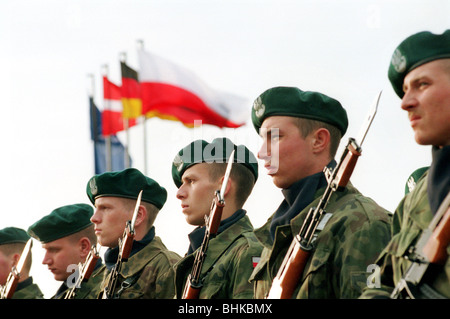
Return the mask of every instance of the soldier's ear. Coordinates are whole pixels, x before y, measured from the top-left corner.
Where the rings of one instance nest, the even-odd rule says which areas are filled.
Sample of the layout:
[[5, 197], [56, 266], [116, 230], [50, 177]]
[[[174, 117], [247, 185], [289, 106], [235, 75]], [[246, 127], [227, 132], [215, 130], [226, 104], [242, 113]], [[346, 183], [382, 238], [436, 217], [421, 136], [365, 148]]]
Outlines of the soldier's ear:
[[11, 267], [13, 266], [17, 266], [18, 262], [20, 258], [21, 254], [17, 253], [14, 253], [11, 258]]
[[[225, 190], [224, 194], [221, 195], [224, 197], [229, 193], [229, 192], [231, 188], [232, 180], [231, 176], [230, 176]], [[221, 187], [224, 180], [224, 178], [223, 176], [220, 180], [220, 187]]]
[[83, 258], [87, 257], [91, 249], [91, 241], [86, 237], [82, 237], [79, 241], [79, 246], [80, 256]]
[[139, 207], [137, 216], [136, 218], [135, 227], [140, 225], [141, 223], [146, 222], [146, 218], [148, 214], [148, 212], [145, 206], [141, 204]]
[[330, 142], [330, 133], [327, 129], [323, 128], [321, 128], [312, 133], [314, 134], [312, 140], [312, 148], [314, 153], [320, 153], [327, 149], [328, 149]]

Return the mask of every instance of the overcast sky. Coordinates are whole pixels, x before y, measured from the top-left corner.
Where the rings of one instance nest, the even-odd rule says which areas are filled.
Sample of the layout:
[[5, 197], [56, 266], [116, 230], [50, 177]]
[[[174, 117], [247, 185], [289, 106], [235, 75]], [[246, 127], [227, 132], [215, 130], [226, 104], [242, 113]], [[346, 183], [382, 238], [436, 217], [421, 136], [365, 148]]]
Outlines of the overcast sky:
[[[88, 73], [95, 76], [95, 102], [102, 108], [101, 74], [103, 64], [109, 65], [109, 78], [120, 85], [119, 56], [124, 51], [130, 66], [139, 69], [136, 49], [138, 40], [143, 40], [145, 49], [192, 70], [211, 87], [237, 94], [248, 99], [249, 116], [253, 100], [267, 88], [283, 85], [322, 92], [339, 100], [347, 110], [350, 123], [342, 144], [358, 133], [361, 123], [378, 92], [383, 89], [378, 112], [363, 146], [363, 153], [353, 174], [352, 183], [362, 192], [393, 212], [404, 194], [404, 185], [409, 174], [418, 167], [430, 165], [430, 147], [416, 144], [405, 112], [400, 109], [400, 100], [394, 93], [387, 78], [389, 60], [396, 46], [409, 35], [424, 30], [441, 33], [450, 25], [450, 2], [446, 0], [327, 1], [323, 0], [297, 1], [276, 0], [176, 1], [172, 0], [44, 1], [5, 0], [0, 2], [0, 66], [2, 70], [0, 80], [2, 119], [0, 130], [3, 145], [0, 166], [2, 170], [1, 214], [0, 227], [14, 226], [26, 229], [33, 223], [57, 207], [80, 202], [89, 203], [85, 191], [87, 182], [94, 172], [93, 147], [89, 134]], [[156, 232], [170, 249], [184, 255], [187, 249], [187, 234], [193, 229], [184, 221], [170, 172], [171, 162], [178, 150], [197, 138], [210, 140], [219, 136], [229, 136], [236, 144], [246, 144], [256, 155], [260, 141], [250, 121], [240, 129], [221, 129], [207, 126], [195, 131], [175, 122], [152, 119], [147, 122], [148, 175], [165, 187], [170, 195], [156, 222]], [[260, 177], [245, 207], [255, 227], [261, 226], [278, 206], [283, 197], [260, 166]], [[59, 284], [42, 264], [43, 250], [35, 240], [32, 274], [48, 299], [53, 295]], [[130, 152], [135, 167], [143, 171], [143, 127], [139, 125], [130, 130]], [[125, 143], [125, 135], [121, 133], [118, 137]]]

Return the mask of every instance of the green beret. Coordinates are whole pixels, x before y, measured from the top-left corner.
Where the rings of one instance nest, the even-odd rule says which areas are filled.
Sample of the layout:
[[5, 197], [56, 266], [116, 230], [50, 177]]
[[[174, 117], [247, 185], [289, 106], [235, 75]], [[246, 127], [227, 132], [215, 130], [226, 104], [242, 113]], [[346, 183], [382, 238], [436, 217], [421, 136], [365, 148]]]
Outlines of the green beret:
[[90, 205], [81, 203], [81, 204], [66, 205], [53, 210], [50, 214], [44, 217], [29, 227], [28, 232], [30, 235], [43, 243], [47, 243], [76, 233], [93, 224], [90, 220], [93, 214], [93, 209]]
[[258, 165], [256, 157], [253, 154], [246, 146], [242, 145], [237, 146], [229, 138], [216, 138], [210, 144], [204, 140], [197, 140], [191, 143], [179, 151], [175, 157], [172, 164], [172, 175], [175, 185], [179, 188], [182, 184], [182, 176], [186, 170], [186, 169], [195, 164], [202, 163], [210, 163], [214, 162], [219, 163], [227, 163], [233, 149], [235, 150], [234, 159], [234, 163], [238, 163], [242, 164], [251, 171], [257, 181], [258, 175]]
[[424, 175], [427, 170], [428, 172], [429, 166], [425, 166], [427, 167], [423, 167], [416, 170], [409, 176], [405, 185], [405, 195], [412, 191], [415, 187], [420, 178]]
[[328, 123], [337, 127], [341, 132], [343, 137], [347, 129], [348, 125], [347, 113], [340, 103], [336, 100], [321, 93], [309, 91], [303, 91], [294, 87], [274, 87], [263, 92], [254, 102], [252, 109], [252, 121], [255, 128], [258, 133], [263, 122], [267, 117], [274, 116], [287, 116], [311, 119]]
[[21, 243], [26, 243], [30, 238], [30, 237], [25, 230], [19, 228], [13, 227], [7, 227], [0, 230], [0, 245], [6, 244]]
[[91, 202], [95, 205], [95, 199], [101, 197], [118, 197], [132, 199], [136, 199], [142, 189], [143, 191], [141, 200], [154, 205], [159, 209], [161, 209], [165, 203], [167, 198], [167, 191], [154, 180], [144, 175], [138, 170], [134, 168], [129, 168], [124, 170], [116, 172], [108, 172], [92, 177], [87, 184], [87, 194]]
[[446, 30], [443, 34], [437, 35], [427, 31], [417, 33], [408, 37], [397, 47], [392, 56], [388, 72], [388, 77], [397, 95], [402, 98], [404, 94], [403, 89], [403, 82], [406, 75], [412, 70], [426, 63], [439, 59], [450, 58], [450, 30]]

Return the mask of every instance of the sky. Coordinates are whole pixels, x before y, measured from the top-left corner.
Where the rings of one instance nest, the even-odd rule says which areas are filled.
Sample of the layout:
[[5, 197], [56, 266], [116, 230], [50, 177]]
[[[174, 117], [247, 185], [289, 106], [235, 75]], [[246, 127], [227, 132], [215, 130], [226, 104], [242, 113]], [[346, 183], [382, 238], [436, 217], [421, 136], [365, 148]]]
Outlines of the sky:
[[[155, 223], [156, 233], [170, 249], [184, 256], [188, 246], [187, 234], [194, 229], [185, 222], [170, 171], [173, 158], [182, 147], [199, 138], [209, 141], [216, 137], [227, 136], [237, 144], [244, 144], [257, 154], [261, 141], [251, 123], [250, 112], [253, 101], [266, 89], [276, 86], [293, 86], [326, 94], [340, 101], [349, 115], [349, 128], [341, 143], [339, 154], [349, 137], [355, 137], [375, 97], [382, 91], [378, 112], [364, 142], [362, 154], [350, 180], [362, 193], [393, 213], [404, 194], [405, 183], [410, 173], [420, 167], [430, 165], [431, 147], [416, 144], [406, 115], [387, 78], [387, 70], [391, 56], [398, 44], [411, 34], [425, 30], [440, 34], [450, 26], [450, 4], [449, 0], [340, 0], [184, 0], [98, 0], [94, 1], [82, 0], [6, 0], [0, 2], [0, 84], [3, 120], [0, 129], [3, 147], [0, 163], [2, 178], [0, 229], [9, 226], [26, 228], [59, 206], [77, 203], [89, 203], [86, 193], [86, 182], [94, 175], [93, 145], [90, 140], [88, 92], [90, 88], [89, 73], [94, 76], [94, 99], [102, 109], [102, 66], [107, 65], [109, 79], [120, 85], [120, 55], [125, 53], [127, 63], [138, 71], [137, 42], [142, 39], [145, 49], [191, 70], [211, 87], [236, 94], [248, 99], [249, 119], [245, 125], [237, 129], [222, 129], [206, 125], [196, 130], [187, 128], [180, 123], [153, 118], [147, 121], [147, 174], [167, 189], [168, 198]], [[261, 227], [282, 201], [282, 196], [260, 164], [258, 181], [244, 207], [255, 227]], [[32, 276], [49, 299], [60, 285], [42, 263], [44, 252], [39, 242], [34, 241]], [[129, 147], [134, 167], [144, 171], [144, 130], [142, 124], [129, 130]], [[119, 139], [126, 143], [126, 133], [119, 133]]]

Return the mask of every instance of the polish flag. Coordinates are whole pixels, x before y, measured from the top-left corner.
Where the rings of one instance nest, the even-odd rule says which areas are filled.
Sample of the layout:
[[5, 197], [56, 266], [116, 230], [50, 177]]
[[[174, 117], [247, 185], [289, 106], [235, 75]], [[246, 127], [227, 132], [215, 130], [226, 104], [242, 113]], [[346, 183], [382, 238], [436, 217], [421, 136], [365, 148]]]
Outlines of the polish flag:
[[185, 125], [190, 127], [194, 125], [194, 120], [201, 120], [203, 124], [208, 124], [220, 127], [229, 127], [234, 128], [244, 125], [250, 114], [250, 107], [246, 99], [229, 93], [220, 92], [209, 87], [191, 71], [184, 68], [140, 48], [138, 55], [140, 67], [139, 74], [139, 81], [141, 85], [142, 111], [147, 117], [156, 116], [161, 118], [180, 121]]

